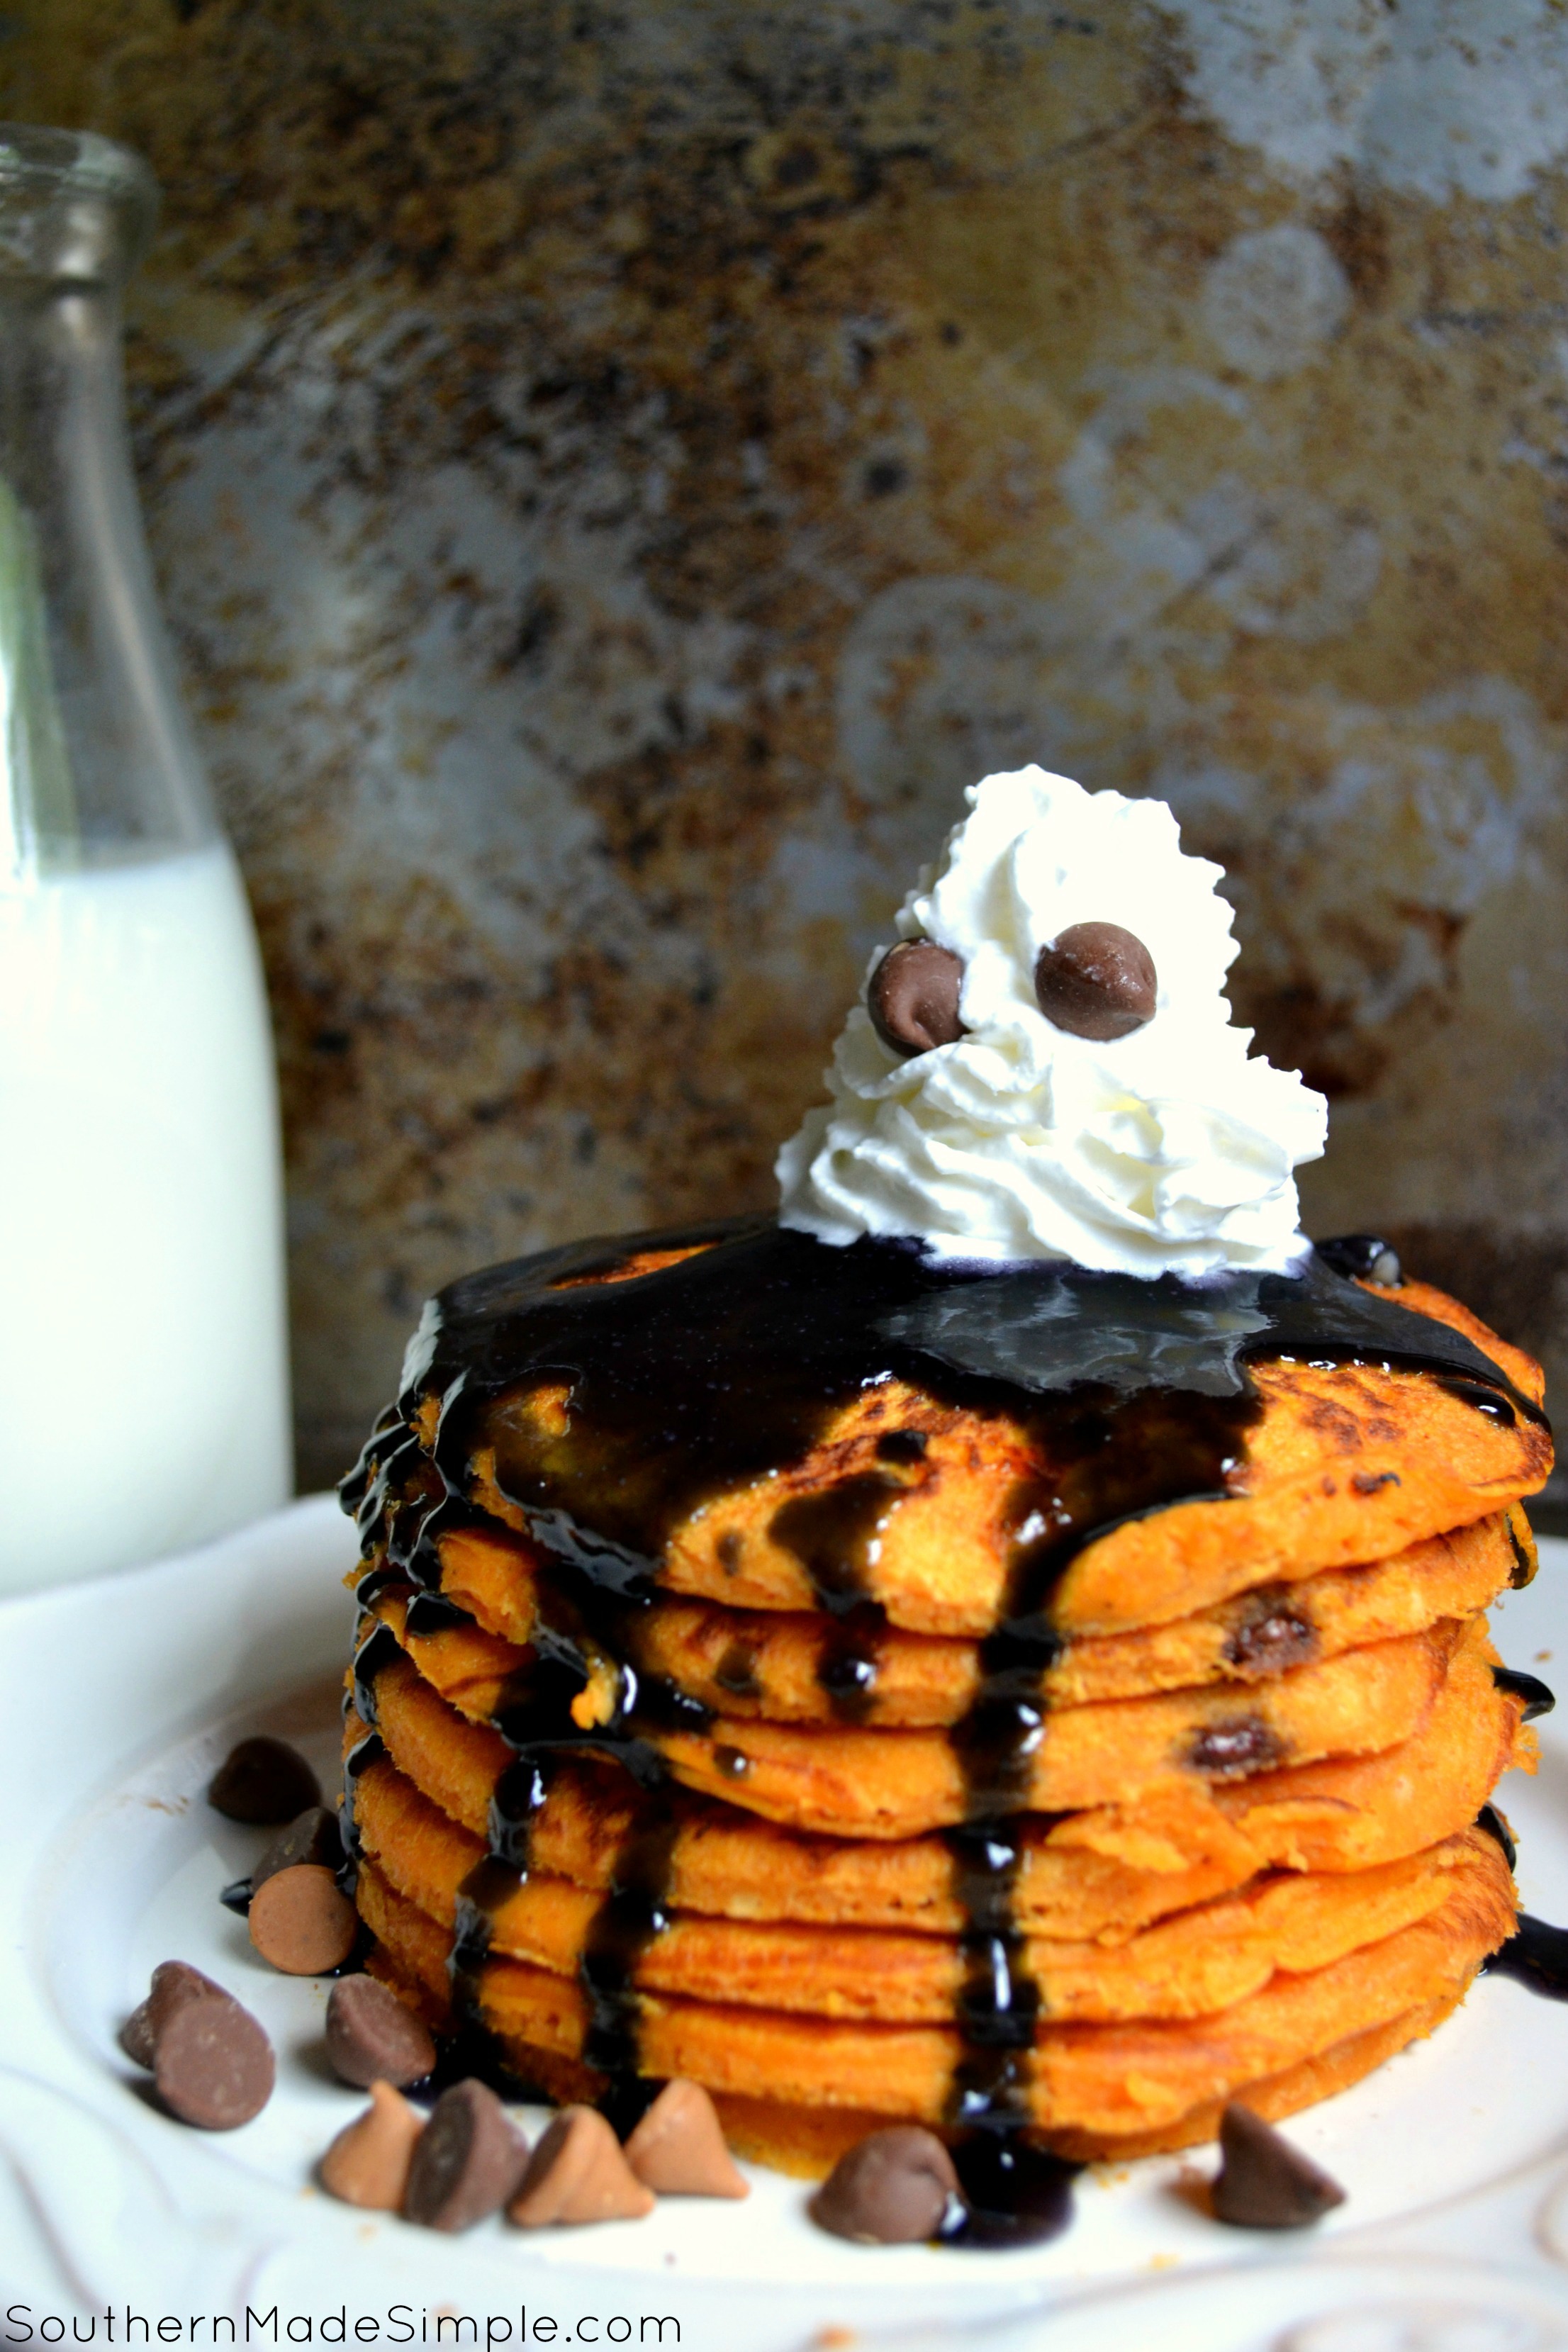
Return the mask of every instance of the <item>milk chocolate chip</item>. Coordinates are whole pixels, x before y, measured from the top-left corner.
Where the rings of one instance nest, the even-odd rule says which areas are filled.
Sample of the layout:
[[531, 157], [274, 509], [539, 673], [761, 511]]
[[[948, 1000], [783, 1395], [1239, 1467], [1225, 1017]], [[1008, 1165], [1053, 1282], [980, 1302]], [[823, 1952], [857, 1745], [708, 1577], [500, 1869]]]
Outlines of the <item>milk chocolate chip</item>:
[[345, 1976], [333, 1988], [327, 2005], [325, 2032], [327, 2057], [340, 2081], [366, 2089], [379, 2080], [400, 2089], [429, 2074], [436, 2063], [436, 2046], [424, 2023], [383, 1983], [367, 1974]]
[[570, 2105], [558, 2114], [535, 2147], [517, 2194], [508, 2207], [509, 2219], [521, 2227], [596, 2223], [612, 2220], [642, 2218], [653, 2210], [656, 2199], [630, 2169], [611, 2125], [595, 2108]]
[[294, 1975], [320, 1975], [342, 1965], [349, 1957], [358, 1935], [358, 1915], [353, 1903], [342, 1892], [331, 1871], [321, 1864], [295, 1864], [275, 1873], [255, 1890], [247, 1916], [251, 1943], [262, 1957], [282, 1972]]
[[1112, 922], [1093, 921], [1068, 926], [1037, 958], [1035, 973], [1036, 994], [1042, 1012], [1058, 1029], [1097, 1042], [1111, 1042], [1128, 1035], [1152, 1019], [1156, 1009], [1157, 975], [1148, 949], [1133, 933]]
[[237, 1744], [208, 1784], [207, 1801], [215, 1809], [232, 1820], [256, 1825], [274, 1825], [292, 1822], [305, 1809], [320, 1805], [321, 1792], [314, 1771], [298, 1752], [279, 1739], [256, 1736]]
[[319, 1864], [335, 1872], [344, 1860], [336, 1813], [318, 1804], [302, 1811], [268, 1847], [251, 1873], [252, 1893], [268, 1878], [285, 1869], [302, 1864]]
[[961, 957], [932, 941], [921, 940], [896, 944], [881, 958], [868, 984], [868, 1011], [879, 1038], [894, 1052], [908, 1057], [955, 1041], [964, 1034], [958, 1009], [964, 969]]
[[121, 2049], [136, 2064], [150, 2070], [154, 2066], [158, 2042], [164, 2026], [176, 2011], [191, 2000], [205, 1999], [230, 2000], [226, 1990], [191, 1965], [176, 1959], [159, 1964], [153, 1971], [148, 1995], [122, 2025], [119, 2037]]
[[742, 2199], [749, 2194], [749, 2183], [740, 2174], [729, 2152], [711, 2097], [703, 2086], [682, 2077], [668, 2082], [626, 2140], [624, 2158], [637, 2179], [656, 2193]]
[[157, 2038], [154, 2065], [156, 2087], [164, 2105], [179, 2119], [202, 2129], [226, 2130], [247, 2123], [267, 2105], [275, 2083], [275, 2064], [271, 2046], [260, 2024], [234, 2000], [226, 1997], [188, 1999], [166, 2019]]
[[1253, 2111], [1234, 2101], [1223, 2110], [1220, 2133], [1222, 2168], [1213, 2183], [1212, 2199], [1215, 2218], [1230, 2225], [1263, 2229], [1290, 2229], [1307, 2226], [1346, 2199], [1342, 2189]]
[[1316, 1252], [1333, 1270], [1347, 1278], [1367, 1280], [1381, 1287], [1403, 1287], [1402, 1265], [1395, 1249], [1380, 1235], [1359, 1234], [1332, 1237], [1315, 1244]]
[[448, 2234], [464, 2231], [499, 2210], [514, 2192], [528, 2164], [528, 2147], [493, 2092], [475, 2078], [464, 2079], [443, 2093], [416, 2146], [402, 2208], [405, 2219]]
[[391, 2084], [377, 2080], [369, 2084], [372, 2105], [337, 2136], [321, 2161], [320, 2177], [322, 2187], [335, 2199], [366, 2210], [398, 2212], [403, 2205], [415, 2147], [425, 2126], [423, 2118]]
[[812, 2219], [826, 2231], [864, 2243], [903, 2243], [932, 2239], [958, 2189], [958, 2179], [946, 2147], [931, 2132], [915, 2126], [899, 2126], [874, 2132], [848, 2151], [839, 2161], [808, 2208]]

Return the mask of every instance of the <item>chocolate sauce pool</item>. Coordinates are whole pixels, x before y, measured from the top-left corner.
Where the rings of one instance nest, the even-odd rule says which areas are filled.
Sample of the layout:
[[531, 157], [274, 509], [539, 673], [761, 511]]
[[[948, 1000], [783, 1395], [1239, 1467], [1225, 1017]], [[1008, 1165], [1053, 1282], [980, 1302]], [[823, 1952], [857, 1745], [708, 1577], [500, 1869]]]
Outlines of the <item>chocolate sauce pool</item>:
[[[463, 1278], [429, 1304], [407, 1356], [403, 1396], [382, 1419], [342, 1493], [377, 1562], [360, 1587], [362, 1601], [394, 1581], [437, 1594], [441, 1533], [479, 1517], [467, 1498], [474, 1450], [494, 1447], [496, 1483], [555, 1562], [541, 1582], [537, 1654], [492, 1718], [517, 1758], [496, 1786], [488, 1856], [463, 1887], [451, 1973], [458, 2014], [472, 2028], [494, 1910], [528, 1871], [530, 1832], [563, 1755], [590, 1752], [629, 1770], [643, 1794], [580, 1968], [591, 2021], [585, 2056], [610, 2078], [609, 2107], [629, 2119], [657, 2087], [640, 2074], [637, 1960], [665, 1927], [673, 1830], [655, 1730], [673, 1721], [705, 1727], [707, 1709], [626, 1664], [628, 1621], [648, 1603], [665, 1543], [700, 1505], [805, 1457], [838, 1410], [867, 1390], [902, 1377], [948, 1403], [1001, 1407], [1025, 1423], [1038, 1472], [1014, 1494], [1006, 1605], [981, 1650], [981, 1694], [952, 1738], [968, 1785], [967, 1822], [949, 1835], [966, 1969], [954, 2016], [963, 2045], [949, 2103], [969, 2212], [958, 2242], [1024, 2243], [1066, 2226], [1072, 2168], [1025, 2143], [1030, 2052], [1041, 2007], [1014, 1916], [1020, 1811], [1045, 1724], [1044, 1676], [1061, 1648], [1051, 1613], [1056, 1586], [1077, 1552], [1118, 1522], [1185, 1500], [1223, 1497], [1259, 1407], [1246, 1368], [1264, 1357], [1420, 1369], [1489, 1419], [1542, 1421], [1539, 1411], [1466, 1336], [1360, 1287], [1348, 1275], [1388, 1261], [1371, 1236], [1323, 1246], [1293, 1276], [1229, 1273], [1200, 1285], [1102, 1275], [1052, 1263], [995, 1268], [937, 1266], [904, 1245], [869, 1241], [836, 1250], [759, 1219], [577, 1244]], [[816, 1672], [837, 1716], [863, 1721], [875, 1706], [880, 1614], [867, 1591], [868, 1559], [925, 1451], [922, 1433], [893, 1428], [878, 1442], [878, 1467], [779, 1508], [769, 1535], [798, 1559], [828, 1622]], [[506, 1396], [555, 1385], [570, 1397], [573, 1444], [504, 1410]], [[596, 1653], [619, 1677], [613, 1712], [587, 1732], [570, 1715]], [[374, 1725], [374, 1674], [391, 1654], [372, 1632], [355, 1674], [365, 1723]], [[644, 1250], [696, 1253], [631, 1279], [603, 1280]], [[437, 1631], [462, 1614], [416, 1595], [411, 1632]], [[718, 1670], [722, 1686], [744, 1693], [752, 1661], [731, 1650]], [[440, 1409], [433, 1449], [415, 1433], [414, 1418], [433, 1399]], [[1223, 1769], [1261, 1769], [1271, 1759], [1248, 1754]]]

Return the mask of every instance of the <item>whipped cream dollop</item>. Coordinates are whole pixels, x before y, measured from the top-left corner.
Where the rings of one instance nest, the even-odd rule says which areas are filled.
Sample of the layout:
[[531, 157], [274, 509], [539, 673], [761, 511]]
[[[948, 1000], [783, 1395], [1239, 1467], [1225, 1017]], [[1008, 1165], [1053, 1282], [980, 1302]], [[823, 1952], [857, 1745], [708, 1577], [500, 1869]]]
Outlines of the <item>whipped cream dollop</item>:
[[[1168, 1272], [1194, 1278], [1232, 1266], [1283, 1271], [1303, 1255], [1293, 1169], [1323, 1151], [1327, 1104], [1300, 1079], [1248, 1053], [1252, 1033], [1232, 1025], [1223, 983], [1237, 950], [1218, 866], [1181, 852], [1178, 824], [1163, 802], [1129, 799], [1032, 768], [989, 776], [967, 792], [970, 811], [899, 911], [899, 939], [930, 939], [962, 959], [961, 1037], [904, 1056], [881, 1039], [862, 1001], [849, 1014], [826, 1076], [832, 1101], [812, 1111], [777, 1157], [782, 1223], [838, 1245], [866, 1235], [914, 1238], [939, 1257], [997, 1262], [1048, 1258], [1152, 1278]], [[1058, 1026], [1039, 1008], [1036, 961], [1070, 926], [1117, 924], [1144, 943], [1158, 976], [1154, 1013], [1130, 1034], [1100, 1043]]]

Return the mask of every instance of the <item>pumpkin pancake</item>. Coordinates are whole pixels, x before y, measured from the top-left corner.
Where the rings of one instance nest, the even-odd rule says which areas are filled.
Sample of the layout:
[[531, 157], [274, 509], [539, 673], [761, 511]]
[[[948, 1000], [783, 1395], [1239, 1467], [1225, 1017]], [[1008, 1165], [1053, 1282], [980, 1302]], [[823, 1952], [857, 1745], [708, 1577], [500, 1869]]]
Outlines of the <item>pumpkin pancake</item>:
[[[1061, 1633], [1108, 1634], [1188, 1616], [1247, 1591], [1382, 1559], [1496, 1512], [1540, 1487], [1551, 1465], [1551, 1437], [1538, 1413], [1540, 1369], [1438, 1291], [1410, 1282], [1394, 1294], [1346, 1285], [1404, 1308], [1412, 1328], [1457, 1331], [1514, 1393], [1391, 1363], [1263, 1359], [1247, 1366], [1256, 1402], [1226, 1413], [1218, 1399], [1200, 1398], [1174, 1431], [1166, 1391], [1040, 1414], [944, 1401], [929, 1388], [892, 1376], [820, 1413], [803, 1453], [784, 1426], [760, 1473], [706, 1493], [662, 1528], [652, 1576], [666, 1590], [750, 1609], [808, 1611], [821, 1602], [825, 1580], [881, 1608], [892, 1625], [931, 1634], [984, 1636], [1005, 1612], [1014, 1567], [1047, 1500], [1072, 1524], [1122, 1520], [1079, 1549], [1054, 1589], [1051, 1620]], [[553, 1379], [500, 1390], [467, 1412], [459, 1484], [490, 1518], [545, 1536], [563, 1511], [594, 1525], [610, 1496], [635, 1519], [663, 1473], [643, 1433], [595, 1426], [571, 1382]], [[443, 1399], [434, 1392], [408, 1400], [410, 1424], [426, 1448], [435, 1442]], [[680, 1280], [698, 1252], [615, 1285], [628, 1293]], [[1116, 1509], [1098, 1497], [1107, 1457], [1131, 1481]]]
[[[1448, 1871], [1443, 1903], [1426, 1916], [1320, 1968], [1300, 1974], [1276, 1973], [1264, 1987], [1208, 2017], [1177, 2021], [1037, 2024], [1023, 2085], [1030, 2121], [1044, 2132], [1069, 2131], [1111, 2141], [1176, 2128], [1192, 2111], [1427, 2004], [1455, 1998], [1513, 1927], [1512, 1883], [1496, 1842], [1470, 1832]], [[640, 2071], [655, 2078], [686, 2074], [713, 2089], [790, 2103], [864, 2108], [937, 2125], [948, 2118], [965, 2045], [952, 2027], [862, 2024], [647, 1994], [638, 2001], [637, 2044]], [[575, 1981], [503, 1958], [489, 1963], [477, 1989], [479, 2016], [504, 2041], [581, 2059], [592, 2020], [587, 1996]], [[437, 2002], [445, 1997], [451, 1937], [367, 1864], [361, 1873], [361, 1909], [400, 1976], [417, 1979]]]
[[[1180, 1914], [1112, 1948], [1026, 1936], [1020, 1956], [1045, 2014], [1057, 2021], [1207, 2015], [1261, 1988], [1279, 1969], [1299, 1973], [1320, 1967], [1436, 1911], [1447, 1897], [1448, 1873], [1468, 1862], [1470, 1832], [1418, 1854], [1364, 1872], [1331, 1874], [1280, 1874], [1253, 1881], [1235, 1895]], [[948, 2023], [964, 1992], [972, 1963], [956, 1937], [716, 1920], [670, 1908], [667, 1926], [635, 1956], [630, 1980], [637, 1990], [883, 2023]], [[384, 1760], [360, 1778], [355, 1815], [363, 1852], [396, 1892], [450, 1931], [464, 1883], [486, 1857], [485, 1843], [457, 1827]], [[529, 1962], [558, 1975], [575, 1976], [604, 1910], [604, 1896], [533, 1870], [489, 1909], [489, 1952]]]
[[[789, 2105], [772, 2100], [720, 2091], [713, 2100], [733, 2153], [800, 2179], [822, 2179], [858, 2140], [903, 2119], [885, 2113], [838, 2106]], [[1227, 2091], [1269, 2120], [1279, 2120], [1351, 2086], [1404, 2048], [1431, 2033], [1453, 2012], [1460, 1995], [1425, 2003], [1292, 2066]], [[1027, 2139], [1072, 2159], [1116, 2164], [1190, 2147], [1216, 2137], [1224, 2097], [1194, 2108], [1166, 2129], [1113, 2137], [1065, 2131], [1025, 2134]], [[507, 2045], [517, 2074], [559, 2103], [592, 2102], [603, 2095], [605, 2078], [580, 2062], [515, 2039]], [[440, 2029], [446, 2004], [415, 1979], [400, 1973], [384, 1947], [369, 1954], [366, 1966], [432, 2026]]]
[[[1188, 1618], [1130, 1633], [1073, 1640], [1041, 1678], [1041, 1696], [1048, 1706], [1081, 1705], [1221, 1681], [1254, 1683], [1357, 1647], [1425, 1630], [1441, 1618], [1466, 1618], [1534, 1572], [1534, 1549], [1521, 1507], [1408, 1547], [1391, 1559], [1321, 1573], [1288, 1589], [1264, 1586]], [[975, 1644], [872, 1623], [847, 1628], [823, 1615], [735, 1609], [715, 1603], [661, 1599], [622, 1618], [620, 1649], [639, 1675], [659, 1676], [719, 1716], [803, 1724], [851, 1719], [866, 1727], [942, 1727], [961, 1721], [979, 1697], [984, 1668]], [[462, 1528], [440, 1538], [441, 1591], [477, 1622], [410, 1637], [401, 1614], [413, 1588], [385, 1589], [374, 1601], [426, 1676], [464, 1714], [484, 1720], [501, 1704], [504, 1685], [529, 1663], [542, 1576], [535, 1548], [498, 1530]], [[585, 1669], [601, 1662], [591, 1639], [584, 1643]]]
[[[1428, 1713], [1464, 1626], [1444, 1619], [1423, 1633], [1363, 1647], [1320, 1664], [1300, 1667], [1240, 1698], [1226, 1685], [1054, 1710], [1007, 1795], [1015, 1811], [1068, 1811], [1131, 1799], [1172, 1779], [1226, 1780], [1330, 1756], [1375, 1753], [1410, 1738]], [[973, 1774], [958, 1747], [942, 1732], [820, 1728], [734, 1719], [712, 1732], [638, 1728], [678, 1781], [789, 1826], [854, 1837], [901, 1838], [963, 1822], [975, 1812]], [[512, 1755], [497, 1732], [468, 1725], [468, 1737], [486, 1741], [492, 1783]], [[452, 1738], [463, 1737], [454, 1713]]]
[[[1136, 1803], [1018, 1821], [1019, 1863], [1013, 1896], [1016, 1927], [1043, 1936], [1117, 1943], [1154, 1920], [1232, 1890], [1273, 1867], [1326, 1872], [1370, 1868], [1436, 1844], [1468, 1825], [1510, 1764], [1533, 1769], [1533, 1736], [1521, 1726], [1522, 1700], [1495, 1685], [1484, 1629], [1474, 1625], [1458, 1648], [1426, 1722], [1411, 1739], [1372, 1757], [1335, 1759], [1225, 1784], [1187, 1779]], [[679, 1791], [649, 1801], [614, 1765], [582, 1759], [559, 1763], [528, 1834], [531, 1866], [605, 1893], [654, 1804], [670, 1819], [668, 1901], [678, 1908], [719, 1916], [952, 1934], [966, 1927], [950, 1845], [940, 1837], [862, 1842], [808, 1835], [754, 1819], [731, 1805]], [[403, 1658], [378, 1674], [374, 1689], [379, 1731], [396, 1770], [472, 1837], [488, 1837], [497, 1772], [511, 1760], [504, 1742], [456, 1716]], [[363, 1739], [364, 1726], [350, 1713], [344, 1747]]]

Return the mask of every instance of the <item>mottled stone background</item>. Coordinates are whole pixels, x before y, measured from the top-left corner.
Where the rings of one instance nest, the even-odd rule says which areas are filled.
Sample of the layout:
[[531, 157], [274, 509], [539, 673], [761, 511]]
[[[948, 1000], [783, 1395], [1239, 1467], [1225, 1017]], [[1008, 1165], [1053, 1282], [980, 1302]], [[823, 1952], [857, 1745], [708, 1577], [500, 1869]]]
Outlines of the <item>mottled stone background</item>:
[[472, 1263], [584, 1231], [768, 1201], [773, 1151], [807, 1101], [870, 942], [974, 775], [1036, 756], [1096, 784], [1163, 794], [1232, 876], [1245, 947], [1235, 997], [1267, 1048], [1333, 1094], [1331, 1154], [1304, 1184], [1310, 1227], [1380, 1226], [1568, 1372], [1563, 767], [1568, 678], [1568, 18], [1548, 0], [12, 0], [0, 54], [4, 112], [110, 131], [148, 152], [166, 188], [165, 227], [133, 302], [130, 389], [154, 554], [197, 719], [261, 923], [285, 1078], [301, 1476], [335, 1475], [386, 1391], [422, 1295]]

